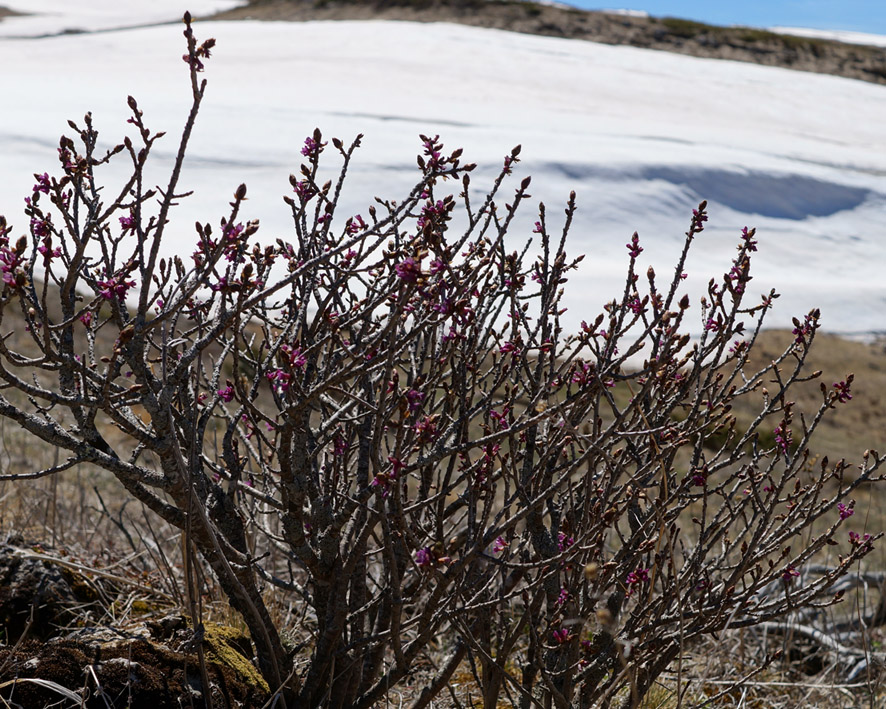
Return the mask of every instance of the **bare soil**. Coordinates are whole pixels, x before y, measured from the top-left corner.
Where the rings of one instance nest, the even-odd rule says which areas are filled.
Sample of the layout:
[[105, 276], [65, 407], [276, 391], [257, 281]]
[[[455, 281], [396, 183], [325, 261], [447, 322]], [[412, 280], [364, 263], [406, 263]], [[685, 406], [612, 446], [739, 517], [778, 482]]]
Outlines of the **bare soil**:
[[661, 50], [701, 57], [732, 60], [840, 76], [886, 85], [886, 49], [782, 34], [747, 27], [722, 27], [674, 18], [636, 17], [546, 5], [518, 0], [269, 0], [253, 0], [248, 5], [216, 15], [212, 19], [236, 20], [247, 19], [274, 21], [342, 20], [393, 20], [427, 22], [451, 22], [518, 32]]
[[17, 12], [5, 7], [0, 6], [0, 22], [5, 17], [16, 16], [20, 16], [22, 13]]

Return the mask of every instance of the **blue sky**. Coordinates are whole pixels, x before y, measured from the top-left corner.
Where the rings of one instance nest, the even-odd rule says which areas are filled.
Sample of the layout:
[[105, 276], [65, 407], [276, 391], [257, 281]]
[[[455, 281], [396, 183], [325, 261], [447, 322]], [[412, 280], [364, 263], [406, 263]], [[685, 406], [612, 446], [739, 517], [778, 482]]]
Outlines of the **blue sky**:
[[672, 16], [725, 25], [738, 24], [757, 27], [786, 26], [841, 30], [849, 30], [886, 35], [886, 0], [745, 0], [741, 2], [730, 2], [719, 0], [618, 0], [605, 4], [591, 0], [565, 0], [571, 4], [588, 9], [621, 8], [643, 10], [654, 16]]

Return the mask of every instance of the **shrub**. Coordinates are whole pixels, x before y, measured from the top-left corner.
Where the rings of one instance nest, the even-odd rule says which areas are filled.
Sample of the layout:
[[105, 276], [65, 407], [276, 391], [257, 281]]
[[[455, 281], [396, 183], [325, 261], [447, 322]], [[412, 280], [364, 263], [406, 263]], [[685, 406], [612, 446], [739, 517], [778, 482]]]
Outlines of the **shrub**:
[[[264, 679], [292, 706], [371, 707], [407, 677], [440, 637], [448, 653], [413, 705], [425, 707], [468, 660], [489, 708], [504, 694], [518, 705], [636, 704], [685, 646], [705, 634], [771, 621], [795, 610], [834, 603], [829, 587], [872, 549], [875, 538], [844, 535], [854, 487], [874, 479], [881, 460], [871, 453], [851, 477], [846, 462], [809, 464], [808, 441], [822, 418], [850, 398], [851, 379], [822, 389], [821, 407], [808, 419], [795, 415], [789, 397], [818, 329], [818, 312], [796, 321], [794, 344], [762, 372], [746, 372], [747, 356], [776, 293], [747, 304], [755, 231], [744, 229], [728, 274], [711, 280], [700, 306], [682, 292], [685, 257], [706, 223], [705, 203], [694, 210], [674, 274], [662, 283], [651, 267], [641, 276], [642, 246], [636, 233], [628, 243], [625, 289], [576, 334], [561, 326], [563, 288], [580, 259], [567, 256], [566, 238], [576, 203], [571, 195], [561, 235], [551, 235], [543, 206], [530, 243], [515, 252], [507, 237], [531, 182], [524, 178], [505, 205], [498, 199], [521, 151], [513, 149], [484, 200], [471, 199], [471, 166], [433, 137], [422, 137], [418, 184], [400, 201], [378, 200], [363, 216], [338, 213], [340, 190], [360, 137], [347, 146], [316, 131], [305, 141], [300, 175], [291, 177], [294, 240], [257, 245], [258, 223], [244, 218], [246, 186], [239, 186], [218, 228], [198, 222], [192, 256], [161, 257], [189, 139], [207, 86], [199, 77], [214, 42], [197, 43], [186, 15], [187, 55], [193, 101], [167, 186], [150, 190], [143, 173], [159, 135], [148, 129], [134, 98], [129, 100], [136, 137], [101, 155], [90, 115], [60, 142], [58, 176], [38, 175], [26, 208], [31, 236], [11, 241], [12, 228], [2, 219], [0, 322], [9, 308], [21, 310], [35, 355], [0, 345], [0, 414], [68, 456], [52, 468], [2, 477], [33, 480], [87, 462], [113, 473], [128, 493], [183, 533], [249, 629]], [[272, 592], [301, 610], [300, 645], [287, 650], [267, 604]], [[131, 162], [130, 178], [112, 191], [97, 175], [111, 159]], [[734, 400], [759, 396], [759, 414], [740, 428], [730, 413]], [[826, 545], [838, 545], [839, 561], [812, 574], [806, 566]], [[320, 162], [332, 153], [342, 164], [336, 181], [320, 183]], [[694, 324], [704, 331], [695, 342], [688, 333]]]

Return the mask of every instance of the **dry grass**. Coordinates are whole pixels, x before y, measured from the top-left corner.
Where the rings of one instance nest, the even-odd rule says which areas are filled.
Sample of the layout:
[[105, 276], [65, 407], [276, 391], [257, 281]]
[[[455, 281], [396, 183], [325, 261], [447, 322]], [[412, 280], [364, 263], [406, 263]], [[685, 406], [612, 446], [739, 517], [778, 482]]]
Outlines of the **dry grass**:
[[[120, 596], [89, 610], [88, 622], [121, 623], [140, 613], [184, 602], [180, 534], [159, 522], [136, 503], [108, 473], [82, 466], [61, 475], [22, 483], [0, 482], [0, 535], [16, 535], [30, 545], [42, 544], [59, 556], [131, 580]], [[643, 708], [706, 706], [719, 707], [827, 707], [886, 706], [886, 696], [874, 669], [847, 680], [846, 662], [835, 656], [816, 656], [802, 639], [749, 630], [729, 632], [686, 649], [682, 660], [643, 703]], [[822, 369], [821, 380], [828, 386], [854, 372], [853, 401], [838, 408], [819, 430], [813, 454], [858, 461], [864, 449], [882, 447], [882, 424], [886, 410], [886, 370], [883, 345], [850, 342], [829, 335], [818, 336], [809, 361], [811, 369]], [[0, 472], [25, 472], [55, 463], [59, 454], [0, 420]], [[480, 695], [470, 666], [466, 661], [457, 672], [449, 691], [434, 701], [434, 707], [479, 707]], [[281, 627], [292, 629], [286, 639], [295, 648], [308, 639], [311, 624], [288, 599], [269, 592], [269, 602]], [[443, 637], [411, 679], [388, 698], [395, 705], [408, 704], [434, 674], [434, 668], [446, 654], [447, 639]], [[835, 624], [869, 613], [880, 597], [876, 588], [848, 593], [844, 603], [828, 611], [824, 622]], [[878, 531], [886, 527], [886, 513], [869, 490], [858, 497], [857, 514], [849, 521], [856, 531]], [[228, 608], [207, 574], [203, 594], [205, 619], [240, 627], [241, 620]], [[792, 337], [789, 332], [769, 331], [760, 335], [752, 365], [766, 364], [783, 351]], [[797, 411], [814, 412], [821, 399], [818, 379], [797, 388]], [[884, 632], [875, 627], [866, 634], [869, 650], [881, 650]], [[877, 549], [869, 558], [868, 570], [886, 569], [886, 552]], [[764, 657], [779, 650], [783, 657], [764, 668]], [[158, 589], [153, 598], [144, 589]]]

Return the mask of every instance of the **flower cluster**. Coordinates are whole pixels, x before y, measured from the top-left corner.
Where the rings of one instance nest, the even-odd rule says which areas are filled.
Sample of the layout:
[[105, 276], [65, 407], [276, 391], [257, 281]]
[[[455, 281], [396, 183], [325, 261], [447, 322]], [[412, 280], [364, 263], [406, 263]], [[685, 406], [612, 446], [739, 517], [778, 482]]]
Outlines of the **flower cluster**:
[[782, 579], [787, 583], [789, 583], [795, 578], [800, 576], [800, 572], [790, 563], [786, 568], [782, 575]]
[[776, 445], [783, 454], [787, 455], [793, 442], [792, 437], [792, 432], [786, 421], [783, 421], [776, 426], [773, 432]]
[[325, 147], [327, 143], [321, 141], [321, 135], [319, 130], [315, 130], [313, 136], [307, 137], [301, 150], [301, 154], [311, 160], [317, 160]]
[[626, 248], [628, 249], [631, 259], [636, 259], [642, 253], [644, 249], [639, 245], [639, 236], [637, 232], [634, 232], [630, 242], [626, 244]]
[[126, 280], [125, 274], [121, 273], [110, 276], [104, 280], [97, 280], [96, 284], [99, 288], [99, 294], [102, 299], [107, 300], [116, 300], [121, 302], [125, 300], [129, 289], [135, 287], [136, 283], [134, 280]]
[[575, 541], [573, 537], [568, 535], [564, 532], [560, 531], [558, 534], [558, 541], [557, 543], [559, 552], [562, 552], [566, 550], [570, 547], [574, 545]]
[[287, 393], [292, 382], [292, 370], [300, 370], [307, 364], [307, 359], [300, 346], [295, 345], [291, 346], [285, 345], [280, 346], [280, 356], [283, 366], [269, 371], [265, 375], [277, 393]]
[[794, 326], [792, 333], [795, 337], [795, 344], [800, 345], [806, 344], [808, 336], [815, 330], [819, 314], [817, 310], [815, 310], [805, 316], [802, 324], [796, 317], [792, 319]]
[[833, 387], [837, 396], [837, 400], [841, 403], [845, 403], [852, 399], [852, 396], [850, 392], [850, 387], [853, 379], [853, 375], [850, 375], [846, 380], [834, 383]]
[[27, 281], [27, 277], [23, 267], [26, 260], [24, 256], [23, 250], [15, 249], [11, 249], [5, 244], [0, 247], [0, 273], [3, 281], [6, 285], [16, 289], [24, 286]]
[[128, 232], [132, 232], [134, 233], [137, 226], [135, 216], [131, 214], [128, 216], [123, 216], [119, 217], [119, 222], [121, 226], [122, 232], [124, 235]]
[[631, 596], [639, 585], [649, 581], [649, 568], [638, 567], [635, 571], [630, 572], [627, 576], [625, 581], [627, 588], [626, 596]]
[[410, 283], [416, 283], [422, 277], [421, 265], [421, 261], [411, 257], [407, 257], [402, 261], [395, 265], [395, 271], [398, 277], [405, 282]]

